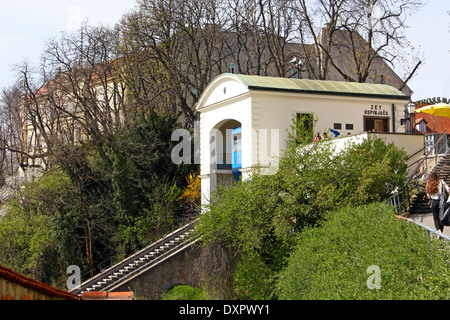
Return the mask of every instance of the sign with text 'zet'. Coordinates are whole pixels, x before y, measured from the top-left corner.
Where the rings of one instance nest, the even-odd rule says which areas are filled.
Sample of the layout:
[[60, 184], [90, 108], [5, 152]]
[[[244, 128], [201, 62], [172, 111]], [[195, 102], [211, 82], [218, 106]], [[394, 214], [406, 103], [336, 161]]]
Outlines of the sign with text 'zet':
[[388, 116], [389, 114], [389, 113], [383, 106], [379, 105], [370, 105], [370, 108], [364, 110], [364, 115], [370, 116]]

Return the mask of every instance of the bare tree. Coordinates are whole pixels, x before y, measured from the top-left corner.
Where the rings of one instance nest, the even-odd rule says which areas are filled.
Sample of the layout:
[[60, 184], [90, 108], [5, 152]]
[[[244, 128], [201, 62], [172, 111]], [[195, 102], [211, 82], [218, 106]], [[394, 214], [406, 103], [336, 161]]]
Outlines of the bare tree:
[[23, 95], [18, 85], [14, 85], [9, 88], [3, 89], [0, 98], [0, 136], [1, 170], [2, 180], [8, 175], [13, 174], [24, 161], [26, 157], [30, 154], [30, 149], [28, 146], [27, 141], [23, 134], [24, 129], [26, 124], [26, 120], [23, 116], [21, 107]]
[[295, 40], [293, 31], [295, 30], [295, 22], [290, 14], [289, 1], [277, 0], [254, 0], [250, 1], [232, 0], [226, 1], [228, 10], [224, 10], [227, 20], [223, 34], [223, 41], [228, 51], [228, 55], [221, 58], [226, 59], [236, 65], [236, 72], [246, 74], [284, 77], [288, 75], [292, 67], [289, 62], [292, 57], [290, 46]]
[[60, 41], [51, 40], [44, 53], [45, 61], [49, 68], [57, 73], [51, 84], [51, 90], [47, 96], [52, 108], [60, 113], [61, 119], [74, 121], [76, 126], [81, 128], [85, 136], [92, 140], [101, 140], [102, 136], [115, 132], [122, 127], [124, 114], [128, 111], [125, 107], [125, 97], [126, 88], [124, 84], [120, 82], [116, 68], [115, 60], [116, 44], [117, 39], [113, 31], [103, 27], [91, 27], [83, 26], [78, 35], [62, 35]]
[[138, 10], [124, 17], [120, 28], [122, 36], [119, 47], [124, 63], [124, 71], [123, 79], [129, 86], [132, 97], [139, 106], [150, 105], [155, 109], [172, 113], [182, 117], [189, 124], [193, 124], [197, 117], [195, 110], [193, 106], [208, 83], [221, 67], [222, 46], [220, 36], [221, 26], [223, 22], [217, 13], [222, 0], [212, 1], [150, 0], [140, 0]]
[[92, 202], [94, 197], [92, 186], [100, 183], [84, 153], [77, 147], [81, 142], [89, 142], [107, 164], [110, 160], [106, 151], [114, 142], [114, 136], [122, 127], [128, 111], [125, 104], [126, 96], [126, 87], [117, 76], [115, 54], [116, 37], [114, 31], [101, 27], [89, 27], [84, 25], [77, 34], [62, 34], [60, 39], [50, 40], [43, 54], [41, 64], [38, 68], [32, 68], [26, 63], [19, 67], [20, 81], [24, 97], [22, 101], [22, 111], [28, 123], [25, 131], [27, 141], [31, 141], [34, 156], [50, 165], [59, 165], [69, 174], [78, 189], [78, 209], [86, 243], [86, 254], [89, 266], [92, 270], [94, 266], [93, 248], [94, 230], [99, 227]]
[[[363, 82], [386, 82], [401, 88], [407, 84], [400, 79], [396, 79], [394, 74], [388, 70], [395, 67], [397, 63], [403, 62], [406, 57], [416, 59], [416, 57], [411, 57], [411, 47], [405, 36], [406, 18], [424, 4], [419, 0], [404, 0], [400, 1], [384, 0], [295, 0], [297, 10], [293, 10], [301, 23], [299, 32], [303, 57], [308, 60], [307, 67], [311, 78], [320, 79], [341, 79], [346, 81]], [[416, 66], [421, 62], [416, 60], [415, 62], [408, 61], [407, 72], [403, 75], [405, 79], [410, 79], [412, 73], [416, 71]]]
[[277, 76], [285, 77], [293, 67], [288, 63], [292, 55], [290, 50], [296, 21], [290, 15], [289, 0], [255, 0], [251, 1], [231, 0], [216, 0], [212, 1], [198, 0], [185, 1], [177, 0], [140, 0], [138, 10], [125, 16], [120, 27], [121, 32], [120, 53], [124, 62], [124, 79], [138, 105], [146, 104], [158, 109], [178, 114], [189, 126], [198, 118], [194, 107], [200, 95], [212, 79], [221, 73], [230, 72], [249, 74]]

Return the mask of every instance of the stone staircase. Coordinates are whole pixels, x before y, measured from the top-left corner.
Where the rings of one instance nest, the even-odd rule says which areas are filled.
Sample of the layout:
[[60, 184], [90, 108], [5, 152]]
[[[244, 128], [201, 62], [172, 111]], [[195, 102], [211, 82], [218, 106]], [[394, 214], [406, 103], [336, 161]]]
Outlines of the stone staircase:
[[182, 227], [147, 247], [97, 275], [81, 284], [81, 286], [70, 291], [75, 294], [80, 294], [87, 291], [104, 291], [116, 285], [125, 281], [133, 275], [143, 270], [150, 268], [161, 260], [173, 253], [186, 247], [196, 240], [192, 235], [198, 219]]
[[433, 171], [437, 172], [438, 176], [442, 179], [450, 186], [450, 153], [447, 153], [439, 162], [437, 165], [433, 170]]
[[419, 185], [417, 194], [413, 198], [411, 203], [410, 212], [412, 214], [422, 214], [431, 213], [431, 209], [428, 204], [429, 200], [428, 201], [427, 195], [425, 191], [425, 183], [426, 182], [423, 181], [419, 182]]
[[[426, 181], [420, 181], [418, 187], [418, 191], [416, 195], [412, 201], [411, 205], [410, 214], [418, 214], [431, 213], [431, 210], [428, 205], [428, 201], [427, 195], [425, 191]], [[447, 153], [438, 163], [433, 169], [433, 171], [437, 172], [438, 176], [446, 182], [450, 187], [450, 153]]]

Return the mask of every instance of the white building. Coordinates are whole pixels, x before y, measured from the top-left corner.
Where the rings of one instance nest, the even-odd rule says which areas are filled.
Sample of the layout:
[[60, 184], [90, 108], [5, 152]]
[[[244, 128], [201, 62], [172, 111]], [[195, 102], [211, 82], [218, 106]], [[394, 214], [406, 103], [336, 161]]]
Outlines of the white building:
[[[215, 78], [204, 91], [197, 105], [197, 109], [200, 113], [200, 154], [203, 204], [209, 201], [211, 191], [218, 185], [227, 185], [233, 182], [233, 168], [237, 165], [244, 179], [257, 167], [263, 167], [270, 174], [270, 169], [277, 169], [274, 160], [287, 146], [288, 134], [293, 118], [296, 114], [309, 114], [318, 119], [313, 132], [329, 133], [331, 129], [338, 131], [343, 138], [375, 131], [390, 141], [397, 141], [411, 155], [423, 148], [423, 136], [405, 135], [405, 107], [410, 101], [410, 97], [393, 87], [387, 85], [330, 81], [308, 80], [227, 74], [223, 74]], [[240, 128], [240, 145], [234, 144], [241, 151], [242, 161], [232, 160], [232, 130], [236, 128]]]

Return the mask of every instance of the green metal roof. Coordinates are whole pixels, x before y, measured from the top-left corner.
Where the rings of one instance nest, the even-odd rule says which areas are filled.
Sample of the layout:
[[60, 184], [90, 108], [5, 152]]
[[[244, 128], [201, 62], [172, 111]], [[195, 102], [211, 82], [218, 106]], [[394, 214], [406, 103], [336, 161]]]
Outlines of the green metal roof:
[[334, 81], [312, 80], [288, 78], [267, 77], [259, 76], [254, 76], [235, 74], [234, 76], [238, 78], [247, 86], [249, 90], [272, 91], [289, 92], [309, 94], [331, 95], [340, 96], [371, 97], [378, 98], [402, 100], [407, 100], [411, 99], [399, 90], [389, 85], [364, 83]]

